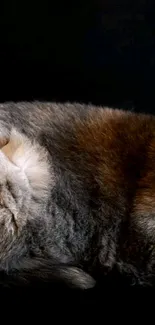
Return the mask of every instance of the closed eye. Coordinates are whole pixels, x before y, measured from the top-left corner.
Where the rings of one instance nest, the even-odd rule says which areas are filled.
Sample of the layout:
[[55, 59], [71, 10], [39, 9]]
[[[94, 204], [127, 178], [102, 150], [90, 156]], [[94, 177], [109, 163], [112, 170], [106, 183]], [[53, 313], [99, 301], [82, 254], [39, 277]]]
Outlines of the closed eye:
[[14, 193], [13, 187], [10, 181], [8, 180], [7, 179], [6, 186], [7, 190], [9, 191], [15, 202], [16, 202], [17, 199]]
[[[13, 195], [13, 191], [11, 187], [11, 183], [7, 181], [5, 185], [2, 189], [1, 191], [0, 198], [0, 204], [1, 208], [5, 209], [10, 214], [11, 220], [15, 228], [15, 230], [18, 230], [18, 226], [16, 220], [14, 212], [12, 210], [14, 209], [10, 209], [11, 204], [12, 205], [16, 206], [15, 196]], [[9, 192], [8, 196], [7, 193], [7, 192]], [[5, 192], [6, 194], [6, 195], [4, 194]]]

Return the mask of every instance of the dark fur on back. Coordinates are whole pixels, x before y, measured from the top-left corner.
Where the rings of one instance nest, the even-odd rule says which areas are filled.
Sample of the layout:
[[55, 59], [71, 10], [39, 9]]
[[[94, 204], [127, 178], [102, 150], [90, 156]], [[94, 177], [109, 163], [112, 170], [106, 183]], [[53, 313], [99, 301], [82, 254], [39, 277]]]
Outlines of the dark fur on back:
[[[99, 280], [115, 268], [130, 278], [132, 284], [154, 284], [155, 266], [155, 168], [155, 120], [153, 116], [138, 114], [105, 108], [75, 104], [40, 103], [7, 103], [0, 106], [0, 133], [3, 153], [15, 164], [21, 163], [23, 143], [27, 156], [29, 152], [29, 140], [32, 147], [31, 151], [35, 162], [36, 172], [41, 160], [41, 174], [45, 168], [44, 158], [45, 154], [50, 181], [48, 185], [48, 173], [39, 181], [44, 187], [38, 190], [39, 183], [27, 169], [27, 160], [24, 160], [27, 178], [34, 193], [30, 195], [29, 203], [17, 212], [17, 221], [18, 235], [13, 229], [13, 237], [8, 236], [7, 232], [1, 234], [3, 227], [0, 228], [0, 236], [3, 240], [0, 244], [0, 265], [2, 272], [7, 273], [7, 282], [24, 283], [29, 283], [34, 275], [44, 281], [63, 281], [70, 286], [83, 288], [92, 287], [95, 283], [93, 279]], [[18, 139], [18, 134], [24, 136], [17, 155], [12, 154], [16, 140], [3, 150], [3, 141], [8, 143], [12, 127], [17, 133], [14, 139]], [[22, 190], [24, 198], [29, 197], [29, 188], [24, 182]], [[41, 177], [39, 171], [36, 177]], [[46, 151], [42, 155], [42, 148]], [[12, 178], [12, 172], [8, 176]]]

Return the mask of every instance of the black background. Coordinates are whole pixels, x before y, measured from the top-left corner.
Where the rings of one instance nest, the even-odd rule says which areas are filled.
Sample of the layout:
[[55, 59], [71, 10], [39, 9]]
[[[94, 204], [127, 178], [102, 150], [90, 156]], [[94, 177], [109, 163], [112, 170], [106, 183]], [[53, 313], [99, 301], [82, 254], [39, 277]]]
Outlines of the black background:
[[[19, 0], [0, 2], [0, 102], [26, 100], [76, 101], [120, 107], [154, 113], [155, 99], [155, 6], [152, 0], [124, 0], [60, 1], [32, 1]], [[96, 291], [83, 295], [75, 294], [72, 300], [71, 294], [68, 301], [76, 304], [87, 303], [91, 304], [100, 303], [99, 295]], [[16, 305], [15, 292], [10, 295], [6, 291], [2, 301], [11, 305], [12, 299]], [[47, 299], [46, 293], [37, 292], [36, 296], [41, 305]], [[27, 300], [27, 307], [36, 299], [29, 292]], [[21, 294], [16, 293], [16, 299], [22, 303], [27, 294], [24, 292], [21, 299]], [[50, 299], [54, 299], [59, 306], [59, 296], [55, 299], [50, 290]], [[117, 299], [117, 290], [111, 285], [115, 293], [113, 300]], [[63, 305], [66, 296], [61, 294], [61, 301]], [[102, 301], [107, 300], [107, 294], [103, 293]]]
[[47, 100], [91, 102], [97, 104], [101, 104], [153, 112], [155, 96], [154, 88], [155, 80], [155, 9], [153, 1], [147, 0], [115, 0], [51, 1], [19, 0], [9, 1], [1, 1], [0, 16], [0, 101], [13, 100], [32, 100], [36, 99]]

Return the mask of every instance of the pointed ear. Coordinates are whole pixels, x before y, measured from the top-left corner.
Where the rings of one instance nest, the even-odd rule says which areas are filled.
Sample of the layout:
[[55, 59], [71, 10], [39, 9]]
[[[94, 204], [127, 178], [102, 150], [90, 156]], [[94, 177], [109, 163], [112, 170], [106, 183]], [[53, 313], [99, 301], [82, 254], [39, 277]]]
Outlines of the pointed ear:
[[1, 150], [9, 160], [13, 163], [15, 163], [14, 160], [15, 155], [18, 153], [18, 155], [23, 154], [23, 140], [20, 134], [19, 134], [14, 130], [13, 130], [10, 135], [10, 136], [9, 140], [5, 141], [3, 141], [3, 147], [2, 145]]
[[46, 190], [51, 181], [50, 169], [51, 169], [49, 164], [47, 151], [42, 147], [38, 143], [32, 142], [24, 135], [15, 130], [11, 130], [10, 138], [7, 144], [3, 146], [1, 150], [6, 157], [25, 174], [36, 194], [40, 195], [41, 191], [42, 191]]

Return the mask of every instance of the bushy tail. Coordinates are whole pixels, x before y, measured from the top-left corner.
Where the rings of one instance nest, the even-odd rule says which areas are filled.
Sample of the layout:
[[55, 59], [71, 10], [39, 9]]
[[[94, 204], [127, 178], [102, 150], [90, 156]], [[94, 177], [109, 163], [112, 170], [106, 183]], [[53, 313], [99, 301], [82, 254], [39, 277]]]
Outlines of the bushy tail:
[[16, 268], [8, 272], [0, 271], [0, 285], [4, 287], [10, 287], [8, 288], [15, 287], [44, 287], [57, 284], [61, 284], [66, 286], [70, 288], [83, 289], [89, 289], [95, 287], [95, 280], [88, 274], [81, 269], [77, 267], [60, 264], [54, 264], [48, 260], [40, 259], [32, 259], [30, 260], [25, 260], [22, 266]]

